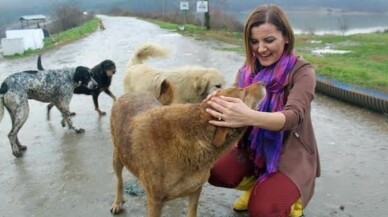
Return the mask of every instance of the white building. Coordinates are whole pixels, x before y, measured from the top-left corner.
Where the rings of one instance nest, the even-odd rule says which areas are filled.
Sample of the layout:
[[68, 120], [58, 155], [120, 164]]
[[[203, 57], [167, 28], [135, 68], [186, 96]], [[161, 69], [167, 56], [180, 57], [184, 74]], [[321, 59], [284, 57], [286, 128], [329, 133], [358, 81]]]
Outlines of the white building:
[[21, 23], [23, 29], [11, 30], [6, 30], [6, 38], [1, 39], [1, 43], [4, 56], [9, 55], [20, 54], [24, 53], [28, 49], [34, 50], [43, 48], [44, 44], [43, 40], [44, 38], [44, 33], [40, 27], [43, 26], [46, 19], [46, 17], [42, 15], [33, 15], [29, 16], [23, 16], [19, 19]]

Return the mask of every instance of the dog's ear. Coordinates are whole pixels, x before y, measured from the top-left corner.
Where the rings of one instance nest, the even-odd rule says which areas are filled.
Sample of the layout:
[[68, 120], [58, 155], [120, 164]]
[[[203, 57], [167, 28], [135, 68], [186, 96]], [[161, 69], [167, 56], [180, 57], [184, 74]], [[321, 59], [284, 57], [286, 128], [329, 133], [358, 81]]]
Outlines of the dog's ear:
[[91, 77], [91, 72], [89, 68], [82, 66], [78, 66], [77, 68], [76, 66], [75, 72], [73, 77], [73, 81], [76, 83], [82, 82], [80, 83], [86, 84], [90, 81]]
[[204, 77], [200, 76], [199, 76], [195, 78], [194, 84], [194, 88], [198, 94], [198, 95], [203, 97], [203, 98], [207, 96], [208, 95], [209, 83], [210, 83], [208, 79]]
[[160, 93], [158, 99], [163, 105], [168, 105], [172, 103], [174, 99], [174, 93], [172, 85], [167, 79], [164, 79], [161, 84], [160, 87]]
[[227, 134], [228, 136], [229, 130], [230, 129], [223, 127], [216, 127], [216, 130], [213, 139], [213, 144], [218, 148], [222, 146], [225, 142]]
[[259, 104], [260, 106], [261, 102], [265, 96], [266, 95], [266, 91], [264, 86], [263, 83], [259, 82], [255, 83], [254, 83], [244, 89], [244, 100], [243, 98], [244, 103], [250, 107], [251, 108], [256, 108]]
[[170, 82], [169, 82], [165, 79], [164, 79], [161, 84], [160, 89], [160, 95], [162, 95], [167, 92], [170, 87], [171, 89], [171, 86]]

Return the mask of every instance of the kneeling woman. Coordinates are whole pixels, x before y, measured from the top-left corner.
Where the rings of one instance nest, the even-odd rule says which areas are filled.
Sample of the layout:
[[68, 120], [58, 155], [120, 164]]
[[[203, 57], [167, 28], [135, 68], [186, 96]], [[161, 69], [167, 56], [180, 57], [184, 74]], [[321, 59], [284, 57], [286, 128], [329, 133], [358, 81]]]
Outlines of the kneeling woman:
[[212, 94], [208, 98], [208, 103], [214, 108], [207, 111], [217, 119], [211, 123], [218, 126], [232, 127], [249, 126], [248, 131], [235, 148], [221, 158], [214, 166], [211, 172], [209, 183], [216, 186], [243, 189], [247, 191], [234, 203], [234, 209], [240, 211], [247, 210], [251, 217], [272, 217], [303, 216], [302, 209], [306, 207], [313, 195], [315, 186], [315, 180], [320, 174], [318, 151], [311, 121], [311, 103], [314, 97], [315, 86], [316, 82], [314, 70], [311, 65], [293, 53], [294, 43], [294, 35], [291, 27], [284, 13], [277, 5], [263, 5], [255, 9], [250, 15], [245, 26], [244, 35], [246, 55], [245, 63], [237, 73], [235, 86], [244, 87], [254, 82], [262, 82], [266, 87], [267, 94], [257, 110], [250, 109], [237, 99], [224, 97], [216, 97]]

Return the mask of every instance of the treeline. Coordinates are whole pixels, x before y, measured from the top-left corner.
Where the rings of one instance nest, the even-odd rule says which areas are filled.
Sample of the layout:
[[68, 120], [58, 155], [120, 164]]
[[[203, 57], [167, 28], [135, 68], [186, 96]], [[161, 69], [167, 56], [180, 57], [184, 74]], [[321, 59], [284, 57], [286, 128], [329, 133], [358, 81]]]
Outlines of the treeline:
[[[245, 0], [209, 0], [210, 7], [221, 8], [231, 12], [248, 11], [261, 4], [270, 3], [277, 4], [287, 9], [304, 8], [328, 8], [339, 9], [345, 11], [377, 12], [387, 12], [388, 6], [388, 1], [384, 0], [377, 0], [361, 1], [347, 0], [337, 1], [339, 0], [293, 0], [263, 0], [259, 1]], [[169, 0], [116, 0], [116, 1], [112, 0], [110, 4], [117, 4], [126, 9], [137, 11], [141, 11], [176, 10], [179, 6], [179, 0], [173, 1]], [[187, 0], [190, 4], [190, 8], [195, 9], [196, 0]]]

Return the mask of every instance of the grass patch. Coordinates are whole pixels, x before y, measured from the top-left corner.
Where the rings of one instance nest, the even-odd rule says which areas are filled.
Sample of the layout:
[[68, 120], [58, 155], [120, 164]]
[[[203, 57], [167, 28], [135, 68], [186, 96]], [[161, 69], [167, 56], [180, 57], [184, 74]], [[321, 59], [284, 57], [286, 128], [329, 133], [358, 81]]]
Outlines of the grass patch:
[[208, 31], [206, 30], [202, 27], [197, 25], [191, 24], [186, 24], [184, 25], [185, 29], [183, 31], [179, 30], [179, 26], [183, 25], [163, 21], [152, 19], [148, 19], [142, 18], [147, 21], [155, 24], [164, 29], [176, 31], [182, 34], [183, 35], [193, 37], [196, 39], [201, 40], [213, 39], [225, 42], [236, 45], [241, 45], [242, 42], [241, 39], [242, 38], [240, 33], [231, 32], [227, 31], [219, 30], [212, 30]]
[[73, 28], [58, 34], [55, 34], [48, 38], [44, 39], [44, 48], [42, 49], [49, 49], [55, 46], [69, 43], [79, 39], [87, 36], [95, 31], [99, 25], [99, 20], [97, 17], [86, 22], [80, 26], [78, 27]]
[[70, 43], [74, 41], [85, 37], [89, 35], [95, 31], [99, 25], [99, 20], [98, 18], [94, 18], [77, 27], [73, 28], [60, 33], [51, 35], [51, 37], [47, 38], [44, 39], [44, 47], [41, 49], [33, 50], [29, 49], [24, 52], [23, 54], [17, 54], [10, 56], [3, 56], [7, 59], [14, 59], [28, 56], [34, 54], [43, 52], [57, 47], [66, 44]]
[[[342, 82], [372, 89], [383, 91], [388, 93], [388, 50], [386, 47], [388, 43], [388, 33], [371, 33], [369, 34], [359, 34], [346, 36], [336, 35], [325, 35], [321, 36], [315, 35], [296, 35], [296, 45], [295, 50], [297, 54], [302, 56], [314, 65], [317, 73]], [[205, 40], [212, 39], [221, 41], [232, 44], [237, 46], [222, 49], [225, 50], [237, 52], [244, 56], [242, 33], [219, 30], [213, 30], [207, 31], [199, 26], [191, 25], [186, 25], [185, 31], [178, 31], [183, 35], [190, 36], [200, 40]], [[352, 52], [345, 54], [332, 54], [316, 55], [312, 54], [312, 50], [325, 48], [326, 47], [338, 50], [348, 50]], [[179, 25], [171, 23], [149, 19], [147, 21], [157, 24], [162, 28], [177, 31]]]
[[[388, 34], [384, 33], [371, 33], [369, 34], [360, 34], [345, 36], [336, 36], [332, 35], [320, 36], [303, 35], [298, 37], [297, 35], [296, 52], [315, 65], [317, 73], [337, 80], [343, 82], [382, 91], [388, 93], [388, 49], [385, 48], [388, 43]], [[331, 49], [346, 50], [350, 51], [350, 53], [344, 54], [335, 54], [313, 55], [311, 51], [314, 49], [318, 49], [326, 47], [328, 45]], [[321, 43], [316, 43], [312, 44], [311, 41], [321, 41]]]

